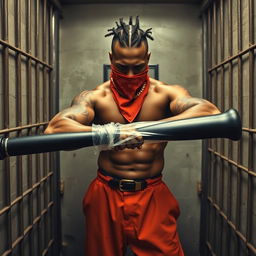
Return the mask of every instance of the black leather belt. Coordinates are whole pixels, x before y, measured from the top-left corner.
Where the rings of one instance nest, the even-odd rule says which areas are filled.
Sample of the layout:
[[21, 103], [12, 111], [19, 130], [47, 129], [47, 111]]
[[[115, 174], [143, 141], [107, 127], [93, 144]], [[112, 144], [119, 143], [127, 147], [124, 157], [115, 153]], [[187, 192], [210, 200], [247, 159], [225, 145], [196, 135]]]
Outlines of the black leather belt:
[[112, 179], [108, 181], [108, 185], [112, 188], [115, 189], [119, 189], [120, 191], [127, 192], [132, 192], [144, 190], [147, 186], [147, 181], [144, 179], [128, 179], [120, 177], [110, 174], [103, 170], [99, 170], [99, 172], [106, 176], [108, 176], [112, 177]]
[[126, 179], [122, 179], [112, 178], [108, 183], [111, 188], [115, 189], [119, 189], [120, 191], [127, 192], [131, 192], [140, 191], [146, 188], [147, 187], [147, 183], [145, 180], [137, 181], [139, 180]]

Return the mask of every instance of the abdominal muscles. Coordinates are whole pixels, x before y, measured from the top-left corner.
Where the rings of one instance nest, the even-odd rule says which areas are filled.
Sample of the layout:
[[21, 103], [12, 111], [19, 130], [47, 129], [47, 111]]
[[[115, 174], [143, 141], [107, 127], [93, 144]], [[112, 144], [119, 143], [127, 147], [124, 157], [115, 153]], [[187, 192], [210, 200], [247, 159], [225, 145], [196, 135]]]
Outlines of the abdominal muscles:
[[147, 178], [152, 177], [158, 175], [162, 171], [164, 163], [164, 159], [163, 154], [166, 143], [153, 143], [149, 144], [144, 144], [141, 149], [126, 149], [118, 151], [110, 150], [112, 151], [101, 151], [98, 161], [99, 167], [103, 169], [111, 174], [114, 174], [125, 178], [129, 178], [133, 179], [138, 178]]

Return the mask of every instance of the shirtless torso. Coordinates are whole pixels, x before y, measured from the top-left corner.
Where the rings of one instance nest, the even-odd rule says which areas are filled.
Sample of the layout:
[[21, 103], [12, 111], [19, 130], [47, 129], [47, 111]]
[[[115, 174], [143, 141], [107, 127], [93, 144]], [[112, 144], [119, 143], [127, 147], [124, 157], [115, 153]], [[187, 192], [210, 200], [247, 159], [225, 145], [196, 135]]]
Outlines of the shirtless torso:
[[[95, 90], [89, 91], [84, 91], [75, 97], [70, 107], [57, 114], [51, 121], [45, 133], [72, 132], [91, 131], [91, 123], [104, 124], [114, 122], [124, 124], [127, 122], [120, 113], [114, 100], [109, 85], [109, 81], [98, 86]], [[191, 97], [187, 90], [180, 86], [176, 85], [167, 85], [157, 80], [150, 78], [150, 85], [149, 90], [141, 109], [134, 122], [164, 120], [174, 120], [204, 115], [211, 113], [218, 113], [218, 111], [210, 102], [200, 99]], [[162, 172], [164, 165], [164, 150], [167, 143], [161, 143], [145, 143], [139, 148], [132, 149], [126, 148], [122, 150], [113, 150], [101, 151], [99, 155], [98, 162], [99, 167], [108, 172], [124, 178], [128, 178], [132, 179], [153, 177]]]
[[[94, 90], [81, 92], [78, 96], [75, 97], [70, 107], [57, 114], [50, 122], [45, 133], [74, 132], [91, 131], [91, 124], [104, 124], [114, 122], [124, 124], [127, 122], [120, 113], [118, 108], [114, 100], [109, 81], [96, 87]], [[192, 97], [186, 89], [178, 85], [169, 85], [154, 79], [150, 78], [149, 90], [146, 96], [142, 106], [134, 122], [166, 120], [175, 120], [199, 116], [215, 114], [220, 112], [211, 102], [201, 99]], [[98, 163], [99, 167], [112, 174], [131, 179], [152, 177], [162, 172], [164, 164], [164, 150], [167, 143], [145, 143], [138, 147], [130, 148], [127, 146], [113, 150], [102, 151], [99, 155]], [[129, 76], [139, 73], [146, 69], [151, 54], [147, 51], [147, 46], [143, 41], [139, 47], [122, 47], [118, 41], [114, 45], [114, 51], [109, 53], [111, 64], [122, 73]]]

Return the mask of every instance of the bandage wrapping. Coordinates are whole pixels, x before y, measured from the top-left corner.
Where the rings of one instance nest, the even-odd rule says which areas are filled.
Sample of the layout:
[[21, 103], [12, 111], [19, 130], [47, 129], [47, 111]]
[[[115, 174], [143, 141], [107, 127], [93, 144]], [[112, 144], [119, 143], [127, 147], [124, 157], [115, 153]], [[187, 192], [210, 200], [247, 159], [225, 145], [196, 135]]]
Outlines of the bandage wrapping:
[[111, 122], [111, 123], [103, 125], [97, 125], [93, 124], [92, 126], [93, 138], [93, 142], [94, 146], [99, 146], [100, 149], [105, 150], [113, 148], [115, 144], [119, 141], [120, 135], [120, 124]]
[[[93, 138], [93, 145], [98, 147], [101, 150], [109, 150], [124, 143], [129, 144], [129, 140], [130, 141], [138, 136], [138, 133], [134, 130], [130, 129], [134, 126], [131, 124], [127, 124], [121, 125], [123, 124], [115, 123], [112, 122], [104, 125], [97, 125], [93, 124], [92, 126]], [[122, 133], [123, 134], [127, 135], [125, 139], [121, 139], [121, 137]], [[121, 132], [121, 128], [122, 126], [122, 130]]]

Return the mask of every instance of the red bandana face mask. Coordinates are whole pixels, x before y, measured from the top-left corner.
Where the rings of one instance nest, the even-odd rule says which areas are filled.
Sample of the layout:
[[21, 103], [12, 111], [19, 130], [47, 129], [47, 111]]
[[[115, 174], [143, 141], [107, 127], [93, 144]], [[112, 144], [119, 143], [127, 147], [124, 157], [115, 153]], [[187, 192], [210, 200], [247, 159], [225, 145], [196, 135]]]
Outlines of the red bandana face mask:
[[120, 112], [125, 119], [129, 122], [131, 122], [135, 119], [141, 108], [145, 98], [148, 92], [149, 86], [148, 66], [146, 70], [138, 74], [130, 76], [125, 75], [121, 73], [111, 65], [112, 70], [110, 80], [110, 87], [113, 94], [114, 99], [118, 107]]

